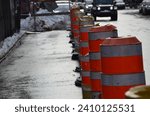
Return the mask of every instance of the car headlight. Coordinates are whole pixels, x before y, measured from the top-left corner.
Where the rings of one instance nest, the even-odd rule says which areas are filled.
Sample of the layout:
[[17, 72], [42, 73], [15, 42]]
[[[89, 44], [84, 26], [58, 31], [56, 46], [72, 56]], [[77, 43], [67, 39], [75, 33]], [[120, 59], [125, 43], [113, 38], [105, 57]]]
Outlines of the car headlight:
[[148, 6], [147, 4], [145, 7], [150, 8], [149, 4]]
[[88, 6], [85, 7], [88, 9]]
[[98, 7], [98, 11], [99, 10], [102, 8]]
[[113, 6], [112, 7], [111, 5], [110, 10], [113, 10]]

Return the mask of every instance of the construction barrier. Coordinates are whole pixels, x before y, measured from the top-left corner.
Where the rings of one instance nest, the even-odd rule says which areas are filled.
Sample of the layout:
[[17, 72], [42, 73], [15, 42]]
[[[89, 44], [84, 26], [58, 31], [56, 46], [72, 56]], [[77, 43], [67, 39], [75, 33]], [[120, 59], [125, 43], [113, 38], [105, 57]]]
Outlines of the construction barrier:
[[102, 44], [102, 42], [103, 42], [105, 38], [110, 37], [116, 37], [118, 36], [117, 33], [116, 27], [112, 25], [107, 25], [103, 26], [96, 26], [92, 27], [89, 33], [89, 43], [90, 55], [89, 53], [90, 57], [90, 62], [91, 80], [92, 97], [93, 98], [101, 98], [102, 87], [101, 86], [101, 50], [99, 49], [100, 44]]
[[71, 24], [77, 20], [75, 16], [74, 18], [74, 13], [81, 10], [80, 9], [80, 8], [76, 6], [73, 6], [70, 10], [70, 14], [71, 26], [71, 32], [73, 35], [73, 24]]
[[127, 36], [129, 37], [111, 38], [104, 40], [100, 48], [101, 50], [101, 55], [102, 73], [102, 92], [103, 90], [102, 98], [107, 99], [121, 99], [125, 98], [124, 95], [127, 90], [132, 87], [145, 84], [145, 77], [143, 68], [142, 49], [141, 42], [135, 37]]
[[80, 11], [76, 10], [73, 14], [72, 17], [73, 15], [72, 22], [73, 20], [72, 24], [71, 28], [72, 26], [72, 31], [74, 40], [78, 45], [79, 42], [79, 35], [80, 37], [79, 33], [80, 27], [80, 22], [79, 18], [85, 15], [84, 14], [84, 13]]
[[150, 99], [150, 86], [140, 85], [142, 86], [138, 86], [130, 88], [125, 94], [125, 98], [130, 99]]
[[89, 16], [82, 16], [84, 17], [80, 17], [80, 30], [79, 45], [80, 62], [81, 70], [82, 68], [81, 72], [82, 82], [82, 87], [83, 99], [91, 99], [91, 87], [90, 74], [90, 70], [89, 55], [89, 46], [88, 39], [89, 41], [88, 33], [91, 28], [94, 24], [94, 20], [93, 17]]

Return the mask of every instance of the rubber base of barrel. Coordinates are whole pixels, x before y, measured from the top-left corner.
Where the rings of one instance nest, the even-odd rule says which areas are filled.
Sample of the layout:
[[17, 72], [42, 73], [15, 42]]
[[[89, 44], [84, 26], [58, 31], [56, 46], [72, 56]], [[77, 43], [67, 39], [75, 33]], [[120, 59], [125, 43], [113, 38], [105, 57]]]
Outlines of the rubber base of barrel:
[[70, 44], [74, 42], [75, 41], [71, 40], [69, 42]]
[[75, 84], [77, 87], [81, 87], [81, 85], [82, 81], [81, 81], [80, 77], [78, 77], [75, 82]]
[[79, 60], [79, 54], [73, 54], [71, 59], [74, 60]]
[[79, 72], [80, 73], [81, 72], [81, 68], [79, 67], [75, 67], [77, 68], [73, 71], [75, 72]]

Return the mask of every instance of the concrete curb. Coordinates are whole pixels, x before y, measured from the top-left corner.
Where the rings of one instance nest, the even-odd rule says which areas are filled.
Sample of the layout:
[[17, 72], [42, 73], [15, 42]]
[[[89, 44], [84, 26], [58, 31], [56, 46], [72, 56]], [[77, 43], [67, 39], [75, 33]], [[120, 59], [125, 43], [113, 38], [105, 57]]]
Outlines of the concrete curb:
[[5, 54], [0, 57], [0, 63], [7, 58], [7, 57], [16, 46], [18, 45], [24, 35], [25, 36], [27, 34], [26, 31], [22, 31], [20, 32], [21, 34], [22, 35], [18, 36], [17, 40], [14, 44]]

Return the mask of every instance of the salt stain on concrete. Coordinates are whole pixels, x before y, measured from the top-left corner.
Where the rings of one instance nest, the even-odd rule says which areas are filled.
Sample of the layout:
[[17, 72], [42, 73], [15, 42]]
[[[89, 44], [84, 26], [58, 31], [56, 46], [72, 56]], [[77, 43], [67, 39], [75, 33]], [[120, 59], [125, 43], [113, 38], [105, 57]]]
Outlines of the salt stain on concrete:
[[69, 40], [70, 39], [66, 36], [70, 33], [66, 31], [50, 31], [52, 32], [48, 32], [32, 34], [27, 35], [21, 42], [22, 44], [12, 52], [8, 58], [0, 65], [0, 79], [3, 81], [0, 81], [0, 98], [30, 98], [35, 99], [33, 98], [46, 99], [78, 99], [82, 98], [82, 95], [81, 88], [75, 87], [74, 82], [79, 75], [79, 74], [73, 72], [78, 63], [74, 61], [71, 61], [71, 53], [72, 49], [70, 44], [68, 44]]

